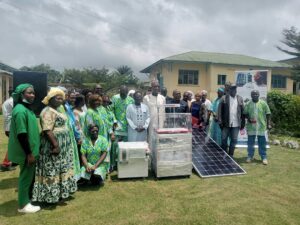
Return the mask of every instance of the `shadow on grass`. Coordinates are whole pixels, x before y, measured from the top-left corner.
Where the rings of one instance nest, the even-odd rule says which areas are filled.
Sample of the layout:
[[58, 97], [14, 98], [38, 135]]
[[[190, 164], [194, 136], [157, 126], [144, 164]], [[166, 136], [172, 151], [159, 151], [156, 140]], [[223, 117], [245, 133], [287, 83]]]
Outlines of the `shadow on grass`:
[[1, 180], [0, 186], [0, 190], [8, 189], [13, 188], [17, 188], [18, 184], [18, 178], [16, 177], [12, 177], [14, 178], [9, 178]]
[[111, 181], [116, 182], [135, 182], [152, 181], [157, 181], [172, 180], [185, 179], [191, 177], [189, 176], [181, 176], [163, 177], [156, 177], [154, 171], [149, 171], [148, 177], [144, 177], [130, 178], [118, 178], [118, 177], [117, 173], [114, 173], [110, 174], [110, 177]]
[[82, 184], [78, 185], [78, 191], [80, 192], [84, 192], [97, 191], [105, 185], [104, 183], [100, 184], [101, 185], [96, 185], [89, 183], [84, 183], [86, 184]]
[[12, 200], [5, 202], [1, 204], [0, 205], [0, 216], [9, 217], [21, 216], [23, 214], [21, 214], [17, 212], [18, 204], [17, 200]]
[[42, 209], [43, 210], [47, 210], [51, 211], [57, 209], [55, 208], [60, 207], [67, 206], [69, 201], [71, 201], [75, 199], [73, 196], [71, 196], [65, 199], [61, 199], [59, 202], [55, 203], [48, 203], [44, 202], [38, 203], [40, 202], [35, 202], [34, 205], [39, 205]]
[[247, 164], [246, 161], [247, 157], [240, 157], [238, 158], [234, 157], [234, 161], [240, 165]]
[[246, 161], [247, 157], [241, 157], [239, 158], [234, 158], [235, 161], [241, 166], [252, 164], [262, 164], [262, 160], [261, 159], [257, 159], [255, 158], [250, 162], [252, 163], [247, 163]]

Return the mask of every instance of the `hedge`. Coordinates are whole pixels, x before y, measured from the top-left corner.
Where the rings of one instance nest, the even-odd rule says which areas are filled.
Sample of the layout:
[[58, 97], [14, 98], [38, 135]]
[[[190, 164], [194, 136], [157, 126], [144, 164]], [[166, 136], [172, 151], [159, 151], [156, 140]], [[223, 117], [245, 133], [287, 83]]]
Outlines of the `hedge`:
[[293, 136], [300, 137], [300, 96], [296, 95], [288, 94], [283, 93], [279, 91], [270, 91], [267, 96], [267, 101], [269, 105], [272, 115], [273, 128], [274, 128], [273, 132], [275, 133], [289, 135]]

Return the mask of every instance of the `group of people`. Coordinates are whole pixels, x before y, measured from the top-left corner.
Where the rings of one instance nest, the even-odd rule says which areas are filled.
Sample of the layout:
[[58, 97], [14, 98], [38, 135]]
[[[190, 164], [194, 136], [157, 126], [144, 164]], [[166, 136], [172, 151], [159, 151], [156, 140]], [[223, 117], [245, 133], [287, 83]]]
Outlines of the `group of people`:
[[150, 121], [150, 114], [147, 106], [141, 103], [143, 99], [142, 92], [136, 91], [132, 97], [128, 95], [128, 88], [122, 84], [120, 88], [120, 93], [111, 98], [103, 93], [101, 86], [97, 84], [94, 90], [83, 90], [82, 93], [72, 92], [63, 87], [51, 87], [42, 102], [45, 106], [39, 116], [40, 127], [32, 108], [35, 98], [34, 87], [30, 84], [20, 84], [11, 94], [11, 106], [8, 110], [8, 104], [3, 104], [5, 120], [5, 133], [9, 137], [8, 154], [5, 160], [7, 167], [13, 164], [20, 166], [18, 189], [19, 212], [26, 213], [33, 213], [39, 211], [41, 207], [32, 205], [31, 201], [35, 202], [56, 203], [67, 198], [76, 191], [78, 183], [85, 183], [89, 181], [93, 184], [99, 185], [103, 183], [108, 173], [116, 169], [118, 141], [147, 141], [147, 131]]
[[[157, 80], [151, 82], [151, 92], [143, 96], [142, 92], [138, 91], [129, 92], [125, 85], [120, 86], [119, 93], [111, 97], [105, 94], [99, 84], [92, 90], [85, 89], [80, 92], [70, 91], [63, 87], [51, 87], [42, 102], [45, 106], [39, 116], [40, 126], [32, 109], [32, 105], [35, 99], [34, 87], [30, 84], [21, 84], [12, 92], [13, 108], [8, 118], [5, 122], [6, 133], [9, 137], [8, 152], [8, 160], [20, 166], [18, 193], [19, 212], [30, 213], [39, 211], [41, 207], [32, 205], [30, 201], [37, 202], [56, 203], [67, 198], [75, 192], [78, 184], [90, 182], [99, 185], [104, 182], [108, 173], [116, 169], [118, 156], [118, 142], [123, 141], [148, 141], [151, 149], [151, 134], [159, 126], [163, 127], [163, 121], [158, 121], [158, 114], [163, 113], [191, 113], [193, 127], [207, 132], [229, 155], [233, 156], [239, 130], [244, 128], [247, 117], [248, 145], [248, 154], [247, 163], [253, 159], [255, 137], [258, 136], [259, 152], [265, 165], [267, 163], [264, 131], [270, 127], [270, 111], [266, 103], [259, 99], [259, 94], [256, 90], [251, 93], [252, 99], [245, 106], [242, 98], [236, 94], [236, 86], [231, 84], [217, 90], [218, 96], [212, 103], [207, 99], [207, 92], [204, 90], [199, 93], [184, 92], [182, 100], [180, 91], [174, 89], [172, 98], [168, 96], [166, 87], [161, 89]], [[177, 107], [169, 108], [165, 106], [169, 104], [178, 105]]]
[[260, 156], [264, 165], [268, 165], [266, 150], [266, 138], [265, 134], [267, 130], [271, 129], [271, 122], [270, 117], [271, 113], [267, 103], [259, 98], [260, 94], [258, 90], [253, 90], [251, 93], [251, 100], [245, 103], [242, 97], [237, 94], [237, 85], [227, 82], [224, 87], [217, 88], [217, 98], [212, 102], [207, 99], [207, 91], [205, 90], [195, 94], [195, 98], [192, 98], [192, 93], [188, 91], [185, 91], [181, 100], [181, 92], [177, 90], [173, 90], [173, 98], [168, 96], [167, 95], [167, 89], [163, 88], [161, 93], [165, 96], [166, 102], [168, 104], [178, 104], [177, 108], [166, 109], [166, 113], [191, 113], [192, 117], [192, 124], [194, 128], [200, 128], [205, 132], [232, 157], [233, 157], [236, 144], [237, 144], [239, 132], [246, 127], [248, 138], [248, 154], [246, 162], [252, 162], [254, 155], [254, 149], [256, 137]]

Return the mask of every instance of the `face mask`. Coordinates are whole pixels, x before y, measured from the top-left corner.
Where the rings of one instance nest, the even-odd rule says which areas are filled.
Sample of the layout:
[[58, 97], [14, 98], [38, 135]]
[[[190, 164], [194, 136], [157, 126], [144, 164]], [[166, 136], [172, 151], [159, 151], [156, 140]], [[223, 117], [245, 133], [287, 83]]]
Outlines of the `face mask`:
[[23, 97], [22, 102], [28, 104], [33, 104], [31, 103], [24, 98]]

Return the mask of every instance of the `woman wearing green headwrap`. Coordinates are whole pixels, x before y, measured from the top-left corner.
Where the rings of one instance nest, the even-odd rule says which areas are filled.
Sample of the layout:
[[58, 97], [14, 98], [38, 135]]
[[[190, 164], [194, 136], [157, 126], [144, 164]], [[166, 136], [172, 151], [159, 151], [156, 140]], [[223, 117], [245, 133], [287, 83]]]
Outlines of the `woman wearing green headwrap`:
[[17, 86], [12, 95], [15, 106], [12, 113], [11, 125], [8, 148], [8, 154], [9, 160], [20, 165], [20, 173], [18, 181], [18, 201], [19, 207], [18, 211], [22, 213], [33, 213], [40, 210], [40, 206], [33, 206], [30, 202], [30, 188], [34, 178], [35, 172], [35, 159], [38, 157], [40, 144], [39, 130], [36, 117], [31, 108], [35, 98], [35, 93], [32, 84], [22, 84]]

